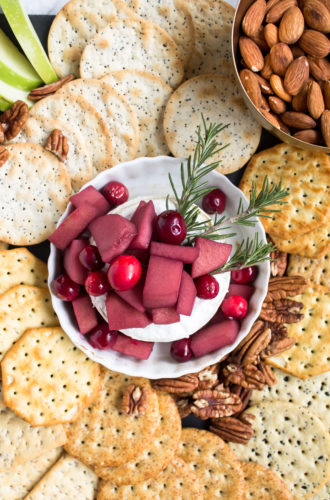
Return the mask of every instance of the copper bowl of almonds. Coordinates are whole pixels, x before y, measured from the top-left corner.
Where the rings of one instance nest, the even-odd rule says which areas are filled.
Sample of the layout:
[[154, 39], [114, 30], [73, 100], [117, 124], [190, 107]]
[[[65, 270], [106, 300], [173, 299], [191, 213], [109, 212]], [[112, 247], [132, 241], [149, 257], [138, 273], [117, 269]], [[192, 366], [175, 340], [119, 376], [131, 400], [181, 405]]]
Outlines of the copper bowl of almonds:
[[330, 44], [329, 36], [330, 30], [330, 0], [239, 0], [235, 15], [232, 33], [232, 50], [235, 75], [246, 103], [256, 120], [266, 129], [283, 141], [297, 147], [326, 153], [330, 153], [330, 64], [329, 60]]

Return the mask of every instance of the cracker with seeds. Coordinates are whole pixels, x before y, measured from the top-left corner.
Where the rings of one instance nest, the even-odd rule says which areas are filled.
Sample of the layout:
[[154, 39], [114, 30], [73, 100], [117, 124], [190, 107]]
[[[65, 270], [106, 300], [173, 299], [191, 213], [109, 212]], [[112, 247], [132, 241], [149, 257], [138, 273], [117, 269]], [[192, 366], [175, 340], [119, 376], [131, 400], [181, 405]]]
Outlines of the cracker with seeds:
[[[101, 389], [93, 403], [81, 414], [77, 421], [69, 426], [67, 434], [68, 440], [65, 448], [67, 452], [80, 460], [87, 465], [102, 466], [119, 466], [138, 456], [141, 451], [151, 443], [159, 421], [159, 412], [157, 395], [151, 388], [149, 380], [141, 378], [128, 376], [108, 370], [101, 367]], [[132, 384], [139, 387], [144, 391], [147, 398], [147, 406], [144, 414], [139, 416], [126, 414], [120, 409], [123, 395], [127, 387]]]
[[100, 113], [107, 125], [111, 135], [114, 153], [117, 162], [129, 161], [135, 157], [138, 148], [139, 138], [138, 122], [135, 113], [125, 98], [105, 83], [94, 79], [77, 79], [66, 84], [59, 90], [58, 95], [64, 95], [68, 93], [82, 97]]
[[64, 211], [71, 195], [71, 187], [70, 178], [64, 164], [52, 154], [39, 145], [27, 143], [8, 144], [6, 147], [9, 153], [9, 158], [0, 170], [0, 240], [15, 245], [30, 245], [42, 242], [55, 230], [57, 221]]
[[272, 234], [272, 239], [278, 249], [278, 250], [292, 254], [296, 254], [300, 256], [312, 259], [319, 259], [330, 252], [330, 225], [323, 225], [305, 234], [296, 236], [287, 240], [273, 236]]
[[302, 302], [304, 306], [303, 311], [304, 317], [300, 322], [287, 325], [288, 335], [296, 339], [296, 344], [288, 350], [277, 356], [267, 358], [267, 362], [273, 366], [280, 368], [284, 371], [302, 379], [315, 376], [329, 371], [330, 347], [330, 293], [328, 289], [319, 285], [309, 282], [309, 285], [302, 294], [295, 297], [295, 301]]
[[75, 421], [83, 411], [95, 398], [100, 388], [99, 365], [89, 358], [75, 346], [60, 327], [50, 327], [46, 328], [36, 328], [27, 330], [6, 355], [1, 363], [2, 371], [3, 391], [5, 404], [31, 425], [51, 425]]
[[312, 499], [315, 500], [329, 500], [330, 496], [330, 482], [328, 482], [315, 494], [317, 495], [313, 495]]
[[48, 452], [42, 454], [41, 456], [16, 467], [14, 471], [4, 472], [0, 472], [0, 498], [8, 500], [14, 500], [23, 499], [41, 479], [48, 470], [56, 463], [63, 451], [62, 447], [52, 449]]
[[192, 428], [186, 428], [182, 430], [182, 435], [177, 454], [182, 459], [191, 466], [198, 478], [204, 491], [206, 491], [210, 498], [215, 498], [219, 496], [223, 499], [234, 500], [243, 500], [244, 496], [244, 482], [242, 470], [239, 461], [229, 446], [219, 437], [209, 431]]
[[164, 135], [163, 128], [163, 119], [165, 107], [170, 96], [173, 90], [163, 79], [146, 71], [125, 70], [109, 73], [101, 79], [114, 88], [119, 93], [125, 97], [135, 112], [138, 120], [139, 132], [139, 142], [136, 157], [147, 156], [167, 155], [169, 151]]
[[11, 288], [0, 296], [0, 362], [13, 345], [23, 334], [29, 328], [36, 328], [44, 326], [57, 326], [59, 323], [52, 306], [50, 294], [47, 288], [42, 288], [29, 285], [18, 285]]
[[231, 33], [235, 9], [232, 5], [222, 0], [187, 0], [187, 7], [192, 17], [193, 21], [195, 36], [195, 46], [186, 71], [186, 77], [191, 78], [198, 75], [205, 74], [220, 74], [224, 76], [234, 75], [232, 63], [231, 48]]
[[0, 387], [0, 472], [8, 472], [15, 469], [21, 465], [63, 445], [66, 441], [66, 433], [62, 424], [51, 426], [33, 427], [18, 416], [4, 404], [1, 386]]
[[256, 416], [253, 425], [254, 435], [247, 444], [241, 444], [231, 443], [231, 447], [241, 461], [248, 461], [257, 462], [270, 469], [281, 477], [289, 489], [294, 498], [308, 498], [325, 484], [330, 474], [330, 434], [319, 418], [310, 411], [296, 404], [277, 400], [273, 402], [264, 402], [248, 408], [247, 413]]
[[163, 393], [158, 393], [159, 411], [159, 416], [158, 425], [153, 436], [151, 443], [133, 460], [129, 461], [122, 465], [117, 467], [93, 467], [93, 469], [98, 476], [110, 482], [118, 485], [127, 484], [133, 485], [147, 480], [158, 475], [172, 460], [178, 446], [181, 435], [181, 420], [175, 403], [170, 395]]
[[254, 155], [244, 172], [239, 187], [248, 198], [253, 180], [257, 186], [257, 190], [261, 189], [265, 176], [267, 176], [270, 183], [278, 184], [282, 178], [282, 188], [289, 188], [289, 193], [285, 200], [287, 204], [281, 206], [273, 205], [274, 209], [280, 209], [269, 218], [262, 218], [261, 221], [267, 233], [272, 237], [287, 239], [293, 239], [297, 236], [306, 233], [326, 224], [330, 215], [330, 190], [326, 187], [329, 183], [330, 169], [330, 157], [326, 154], [295, 148], [289, 145], [282, 143]]
[[245, 496], [246, 499], [265, 500], [293, 500], [293, 497], [285, 484], [279, 476], [269, 469], [255, 462], [247, 462], [241, 464], [244, 476]]
[[182, 80], [184, 71], [179, 48], [168, 34], [156, 24], [143, 20], [127, 18], [112, 22], [89, 41], [82, 54], [80, 65], [80, 73], [83, 78], [101, 78], [110, 71], [129, 69], [148, 71], [163, 78], [171, 87], [176, 88]]
[[66, 123], [80, 133], [89, 152], [93, 166], [97, 172], [103, 171], [114, 164], [114, 158], [113, 147], [108, 126], [96, 109], [80, 96], [76, 96], [68, 93], [61, 95], [55, 94], [47, 97], [35, 103], [30, 112], [30, 116], [43, 116], [47, 118], [57, 119]]
[[58, 461], [47, 473], [26, 497], [24, 500], [48, 500], [52, 499], [89, 500], [94, 500], [96, 494], [98, 483], [98, 478], [88, 467], [72, 457], [65, 455], [58, 460]]
[[213, 156], [211, 161], [221, 161], [217, 169], [221, 173], [226, 174], [238, 170], [249, 160], [257, 148], [260, 140], [261, 128], [247, 109], [241, 96], [240, 91], [234, 80], [218, 75], [201, 75], [184, 82], [171, 96], [166, 107], [164, 117], [164, 130], [167, 143], [173, 155], [181, 158], [185, 158], [194, 153], [196, 142], [196, 130], [199, 125], [203, 131], [202, 112], [207, 123], [217, 123], [230, 124], [216, 137], [221, 146], [230, 145], [217, 154]]
[[116, 486], [115, 484], [102, 480], [98, 491], [97, 500], [134, 500], [138, 499], [149, 500], [202, 500], [204, 497], [203, 490], [197, 476], [188, 464], [179, 458], [174, 458], [172, 462], [156, 477], [134, 485], [128, 485]]
[[250, 405], [255, 405], [265, 401], [274, 401], [281, 400], [294, 403], [310, 410], [319, 416], [322, 421], [330, 431], [330, 373], [329, 371], [320, 375], [314, 376], [302, 381], [301, 379], [286, 373], [279, 369], [274, 369], [274, 374], [277, 380], [276, 385], [271, 386], [267, 386], [261, 391], [253, 391], [250, 401]]
[[311, 259], [297, 255], [290, 255], [287, 269], [286, 274], [290, 276], [299, 275], [304, 276], [304, 278], [311, 280], [315, 283], [324, 286], [330, 290], [330, 252], [319, 259]]
[[15, 285], [30, 285], [47, 288], [47, 282], [48, 274], [47, 265], [25, 248], [15, 248], [13, 249], [0, 251], [0, 295]]

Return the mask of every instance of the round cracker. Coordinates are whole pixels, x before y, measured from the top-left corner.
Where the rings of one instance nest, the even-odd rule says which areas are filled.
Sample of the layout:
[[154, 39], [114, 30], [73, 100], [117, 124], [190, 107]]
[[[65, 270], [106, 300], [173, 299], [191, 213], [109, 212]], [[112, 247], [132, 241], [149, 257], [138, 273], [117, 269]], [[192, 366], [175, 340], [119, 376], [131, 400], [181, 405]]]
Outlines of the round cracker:
[[239, 500], [244, 498], [244, 484], [243, 475], [239, 461], [229, 446], [218, 436], [208, 431], [194, 428], [186, 428], [182, 430], [182, 435], [177, 454], [181, 458], [193, 468], [199, 480], [206, 495], [210, 498], [232, 499]]
[[111, 137], [113, 145], [114, 156], [119, 163], [133, 159], [136, 155], [139, 142], [139, 135], [138, 122], [135, 113], [125, 98], [104, 82], [94, 79], [76, 79], [63, 86], [57, 94], [64, 95], [68, 93], [82, 97], [100, 113], [111, 132]]
[[300, 275], [307, 279], [311, 280], [315, 283], [326, 287], [330, 290], [330, 252], [319, 259], [310, 259], [296, 255], [290, 255], [288, 267], [286, 273], [289, 276], [293, 276]]
[[[151, 442], [158, 423], [159, 415], [157, 394], [151, 389], [149, 380], [141, 378], [127, 376], [101, 368], [101, 390], [92, 405], [84, 411], [76, 422], [70, 425], [68, 432], [68, 440], [65, 446], [66, 451], [80, 460], [87, 465], [102, 466], [118, 466], [123, 464], [137, 456]], [[147, 391], [148, 403], [144, 415], [135, 416], [125, 414], [120, 408], [123, 395], [126, 389], [131, 383]]]
[[135, 459], [117, 467], [94, 467], [93, 470], [98, 476], [112, 483], [119, 485], [136, 484], [157, 476], [172, 460], [179, 443], [181, 435], [181, 420], [175, 403], [170, 395], [163, 393], [158, 393], [159, 411], [158, 425], [149, 446], [142, 451]]
[[28, 142], [45, 146], [48, 138], [54, 129], [59, 129], [68, 140], [69, 151], [64, 163], [70, 177], [73, 190], [78, 192], [83, 185], [93, 178], [93, 172], [91, 160], [86, 146], [80, 134], [66, 123], [61, 121], [40, 116], [30, 116], [19, 134], [13, 142]]
[[293, 500], [293, 497], [284, 482], [272, 471], [255, 462], [241, 463], [244, 477], [245, 498], [253, 500]]
[[62, 95], [54, 94], [39, 101], [34, 105], [30, 112], [30, 116], [43, 116], [47, 118], [55, 118], [68, 124], [80, 133], [89, 152], [94, 169], [98, 172], [105, 170], [114, 164], [113, 147], [108, 126], [96, 109], [80, 96], [76, 96], [69, 93]]
[[125, 97], [134, 110], [137, 116], [140, 134], [138, 149], [136, 157], [146, 156], [169, 155], [169, 150], [165, 138], [163, 130], [163, 119], [165, 107], [170, 96], [173, 91], [171, 87], [161, 78], [148, 72], [132, 70], [123, 70], [107, 74], [102, 80], [108, 84]]
[[174, 458], [164, 471], [156, 477], [135, 485], [129, 485], [117, 486], [112, 483], [101, 480], [97, 500], [155, 500], [201, 500], [204, 498], [202, 489], [197, 477], [191, 468], [184, 461], [179, 458]]
[[8, 144], [9, 158], [0, 170], [0, 197], [2, 201], [0, 205], [0, 240], [15, 245], [30, 245], [39, 243], [47, 239], [55, 229], [58, 220], [64, 211], [71, 195], [71, 185], [69, 176], [65, 167], [53, 154], [45, 150], [42, 146], [26, 143]]
[[80, 65], [80, 73], [83, 78], [100, 78], [104, 76], [110, 71], [116, 71], [124, 69], [131, 69], [148, 71], [163, 78], [171, 87], [178, 87], [183, 77], [183, 67], [180, 50], [170, 36], [161, 28], [157, 25], [148, 21], [128, 18], [112, 22], [89, 41], [82, 54]]
[[238, 170], [250, 159], [258, 146], [261, 134], [261, 126], [255, 121], [246, 107], [234, 80], [218, 75], [201, 75], [184, 82], [171, 96], [166, 107], [164, 117], [164, 130], [167, 143], [174, 156], [186, 158], [194, 153], [196, 142], [196, 130], [199, 125], [203, 130], [202, 112], [206, 122], [229, 124], [229, 126], [220, 133], [217, 138], [221, 146], [230, 145], [214, 156], [209, 161], [221, 161], [217, 169], [221, 173], [226, 174]]
[[232, 448], [240, 460], [257, 462], [273, 471], [281, 477], [295, 498], [299, 497], [308, 498], [326, 482], [330, 472], [330, 435], [326, 428], [319, 418], [307, 409], [295, 404], [276, 400], [278, 401], [266, 402], [248, 408], [247, 413], [256, 416], [253, 425], [254, 435], [247, 444], [230, 443]]

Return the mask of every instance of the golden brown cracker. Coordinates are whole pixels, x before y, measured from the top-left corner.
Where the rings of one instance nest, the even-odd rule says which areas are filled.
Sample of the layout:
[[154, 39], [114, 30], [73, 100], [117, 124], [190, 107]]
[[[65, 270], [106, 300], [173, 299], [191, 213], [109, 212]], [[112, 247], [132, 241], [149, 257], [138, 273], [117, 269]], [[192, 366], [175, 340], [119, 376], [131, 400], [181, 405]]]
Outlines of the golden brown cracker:
[[330, 252], [330, 229], [329, 225], [323, 225], [314, 230], [304, 234], [296, 236], [287, 240], [273, 236], [272, 239], [278, 250], [292, 254], [296, 254], [306, 258], [317, 259], [322, 257]]
[[247, 462], [241, 464], [244, 476], [245, 496], [246, 499], [257, 500], [293, 500], [293, 497], [285, 484], [279, 476], [269, 469], [255, 462]]
[[47, 265], [25, 248], [16, 248], [9, 250], [4, 250], [0, 251], [0, 295], [15, 285], [30, 285], [47, 288], [47, 280], [48, 274]]
[[330, 289], [330, 253], [329, 253], [319, 259], [311, 259], [297, 255], [290, 255], [287, 269], [286, 274], [290, 276], [299, 275], [316, 283], [326, 287], [326, 288]]

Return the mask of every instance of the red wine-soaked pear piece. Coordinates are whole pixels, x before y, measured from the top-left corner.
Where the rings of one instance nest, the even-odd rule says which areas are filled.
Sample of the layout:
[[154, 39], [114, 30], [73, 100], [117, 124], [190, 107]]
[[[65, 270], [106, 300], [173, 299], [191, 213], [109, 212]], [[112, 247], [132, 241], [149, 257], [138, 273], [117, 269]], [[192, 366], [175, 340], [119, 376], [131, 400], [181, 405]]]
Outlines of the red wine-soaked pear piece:
[[151, 314], [153, 323], [158, 324], [170, 324], [175, 323], [180, 321], [180, 316], [177, 311], [175, 307], [167, 307], [163, 308], [156, 308], [151, 310]]
[[194, 282], [190, 275], [185, 271], [183, 271], [181, 281], [179, 292], [179, 295], [176, 307], [177, 313], [185, 315], [190, 316], [192, 312], [197, 292]]
[[120, 215], [116, 214], [109, 214], [97, 218], [89, 225], [89, 229], [95, 241], [102, 258], [103, 262], [109, 262], [114, 258], [121, 254], [126, 250], [137, 233], [135, 225]]
[[145, 284], [143, 292], [143, 303], [146, 308], [150, 309], [164, 307], [170, 307], [175, 305], [177, 301], [180, 287], [183, 268], [183, 263], [179, 261], [156, 256], [151, 256], [149, 262]]
[[206, 325], [206, 326], [210, 326], [214, 324], [219, 323], [228, 319], [224, 314], [221, 309], [221, 307], [219, 307], [219, 308], [212, 318], [209, 321]]
[[243, 284], [230, 284], [229, 287], [228, 292], [225, 298], [227, 298], [233, 295], [237, 295], [241, 296], [247, 300], [248, 301], [254, 292], [255, 288], [251, 285]]
[[128, 290], [124, 291], [116, 291], [117, 295], [135, 309], [143, 313], [146, 309], [143, 304], [143, 291], [145, 279], [145, 273], [142, 269], [142, 274], [138, 282], [135, 286]]
[[227, 262], [229, 256], [233, 245], [213, 241], [202, 237], [197, 237], [195, 241], [195, 246], [200, 249], [199, 255], [193, 263], [191, 272], [192, 278], [196, 278], [205, 274], [207, 274], [213, 271], [217, 268], [223, 265]]
[[65, 251], [63, 261], [65, 271], [73, 281], [79, 284], [83, 285], [87, 276], [89, 271], [82, 265], [79, 259], [79, 255], [81, 251], [85, 246], [89, 244], [88, 240], [84, 239], [76, 239], [71, 242], [69, 247]]
[[58, 249], [63, 250], [86, 229], [90, 222], [97, 218], [99, 214], [96, 208], [89, 204], [85, 203], [77, 208], [68, 215], [49, 238], [49, 241], [55, 245]]
[[147, 249], [149, 246], [153, 230], [153, 228], [156, 217], [153, 201], [151, 200], [146, 203], [141, 201], [130, 221], [136, 226], [138, 232], [137, 236], [134, 238], [130, 245], [131, 248], [142, 249]]
[[149, 325], [151, 321], [145, 313], [137, 310], [127, 303], [114, 293], [108, 293], [106, 300], [106, 307], [108, 322], [109, 326], [111, 330], [119, 330], [131, 328], [143, 328]]
[[119, 352], [123, 354], [137, 358], [137, 359], [146, 360], [150, 357], [154, 344], [154, 342], [147, 342], [133, 339], [119, 332], [116, 340], [114, 345], [112, 346], [112, 350]]
[[80, 332], [80, 333], [84, 335], [98, 325], [98, 321], [96, 312], [92, 304], [90, 297], [86, 294], [79, 297], [72, 301], [73, 308]]
[[200, 357], [211, 352], [233, 343], [237, 337], [240, 329], [240, 323], [234, 320], [225, 320], [225, 321], [208, 326], [206, 326], [191, 336], [191, 348], [195, 357]]
[[174, 245], [167, 244], [159, 242], [152, 242], [150, 246], [150, 254], [172, 259], [179, 260], [187, 264], [192, 263], [195, 261], [199, 254], [199, 247], [193, 247]]
[[92, 186], [88, 186], [88, 187], [84, 189], [75, 195], [71, 196], [70, 200], [74, 207], [78, 207], [85, 203], [88, 203], [96, 208], [99, 216], [103, 215], [110, 211], [111, 207], [107, 200], [101, 193]]
[[142, 265], [146, 265], [148, 262], [150, 254], [149, 253], [149, 249], [135, 249], [129, 248], [125, 250], [125, 254], [131, 255], [135, 257], [139, 260]]

